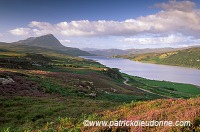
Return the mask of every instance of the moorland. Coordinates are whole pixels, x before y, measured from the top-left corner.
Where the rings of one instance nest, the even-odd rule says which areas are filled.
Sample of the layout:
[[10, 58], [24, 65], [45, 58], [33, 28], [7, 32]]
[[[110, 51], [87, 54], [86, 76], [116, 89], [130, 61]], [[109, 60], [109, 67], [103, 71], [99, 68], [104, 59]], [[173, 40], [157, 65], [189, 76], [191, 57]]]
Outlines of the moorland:
[[[0, 43], [0, 108], [1, 115], [0, 120], [0, 131], [8, 132], [12, 131], [98, 131], [158, 131], [162, 130], [169, 131], [200, 131], [200, 97], [199, 99], [200, 89], [198, 86], [170, 82], [150, 80], [121, 73], [119, 69], [107, 67], [95, 61], [83, 59], [77, 56], [84, 55], [92, 55], [88, 53], [75, 48], [63, 47], [54, 36], [48, 35], [14, 43]], [[134, 127], [87, 127], [83, 126], [83, 120], [122, 120], [124, 119], [157, 120], [190, 120], [193, 125], [185, 127]], [[59, 45], [55, 47], [49, 44], [50, 40]]]

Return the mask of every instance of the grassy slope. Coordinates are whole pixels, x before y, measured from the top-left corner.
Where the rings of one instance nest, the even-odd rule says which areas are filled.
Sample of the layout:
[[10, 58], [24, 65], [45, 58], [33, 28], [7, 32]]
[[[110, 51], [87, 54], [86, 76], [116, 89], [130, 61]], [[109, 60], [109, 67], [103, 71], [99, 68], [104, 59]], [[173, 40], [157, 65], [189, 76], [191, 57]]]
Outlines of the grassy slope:
[[200, 69], [200, 48], [191, 48], [189, 49], [188, 49], [177, 51], [162, 53], [150, 53], [134, 55], [130, 55], [118, 56], [116, 57], [121, 57], [137, 61], [139, 61], [151, 63], [164, 64], [169, 65], [180, 66], [196, 68]]
[[191, 122], [191, 126], [184, 127], [178, 126], [179, 127], [174, 126], [170, 127], [113, 127], [109, 128], [104, 127], [98, 128], [100, 127], [83, 127], [82, 129], [89, 132], [92, 128], [93, 129], [92, 131], [96, 130], [119, 131], [127, 130], [132, 132], [143, 131], [153, 132], [160, 131], [168, 132], [171, 131], [182, 131], [186, 132], [195, 131], [195, 132], [200, 131], [200, 98], [196, 98], [187, 100], [179, 99], [162, 99], [150, 101], [142, 102], [132, 102], [129, 104], [123, 105], [116, 109], [117, 110], [112, 110], [104, 112], [100, 114], [98, 114], [92, 118], [88, 118], [88, 120], [94, 120], [92, 121], [99, 120], [107, 121], [114, 120], [122, 120], [120, 121], [126, 120], [131, 121], [131, 120], [135, 121], [139, 120], [146, 121], [150, 121], [154, 120], [161, 121], [174, 121], [172, 122], [179, 121], [189, 121]]
[[[0, 85], [0, 103], [1, 107], [0, 111], [1, 115], [0, 122], [0, 130], [5, 130], [10, 127], [10, 130], [17, 130], [21, 131], [25, 129], [34, 129], [41, 128], [47, 122], [49, 122], [48, 126], [53, 126], [59, 125], [59, 121], [71, 121], [71, 126], [74, 123], [80, 122], [84, 119], [92, 116], [92, 113], [100, 113], [105, 110], [109, 109], [113, 109], [118, 106], [123, 104], [124, 102], [128, 103], [134, 100], [138, 101], [158, 99], [163, 97], [139, 90], [137, 87], [149, 89], [156, 86], [157, 87], [162, 88], [164, 84], [170, 86], [174, 84], [167, 82], [156, 82], [154, 85], [154, 81], [144, 80], [140, 78], [130, 76], [122, 74], [130, 79], [129, 83], [133, 86], [127, 86], [123, 84], [123, 78], [121, 78], [121, 74], [114, 70], [108, 68], [107, 71], [104, 71], [105, 67], [95, 62], [86, 60], [79, 58], [67, 56], [67, 55], [51, 51], [52, 52], [44, 52], [43, 49], [39, 49], [41, 54], [30, 53], [11, 51], [5, 49], [0, 51], [0, 77], [10, 76], [14, 79], [15, 83], [6, 85]], [[187, 98], [196, 96], [196, 92], [187, 94], [187, 91], [179, 95], [175, 94], [170, 94], [171, 97], [182, 97]], [[91, 93], [95, 93], [97, 97], [90, 96]], [[196, 90], [196, 87], [188, 85]], [[179, 84], [184, 87], [187, 85]], [[54, 123], [51, 125], [52, 120]]]
[[[0, 111], [3, 115], [0, 119], [0, 126], [1, 130], [5, 129], [9, 127], [16, 130], [26, 128], [33, 128], [40, 127], [48, 121], [56, 119], [59, 117], [65, 117], [76, 118], [76, 119], [84, 114], [89, 114], [107, 109], [111, 109], [125, 102], [129, 102], [132, 100], [146, 100], [160, 98], [160, 96], [154, 96], [153, 94], [143, 93], [136, 88], [127, 86], [123, 84], [123, 78], [113, 78], [112, 74], [115, 75], [115, 73], [111, 74], [102, 70], [106, 68], [98, 63], [92, 61], [88, 61], [80, 58], [72, 57], [63, 54], [44, 52], [41, 54], [15, 52], [7, 50], [1, 50], [0, 55], [0, 77], [11, 77], [16, 83], [4, 85], [0, 84], [0, 101], [1, 107]], [[94, 92], [97, 96], [95, 98], [89, 95]], [[148, 98], [144, 97], [148, 94]]]
[[199, 95], [200, 95], [200, 88], [196, 86], [188, 84], [175, 83], [171, 82], [161, 81], [151, 80], [139, 77], [133, 76], [123, 75], [129, 77], [129, 82], [130, 84], [144, 89], [152, 92], [155, 93], [167, 96], [167, 97], [178, 98], [188, 98], [195, 97]]
[[[167, 132], [171, 131], [176, 132], [182, 131], [183, 132], [189, 132], [193, 131], [196, 132], [200, 131], [200, 98], [195, 98], [186, 100], [182, 99], [162, 99], [150, 101], [142, 102], [136, 102], [132, 101], [132, 102], [128, 104], [124, 104], [112, 110], [108, 110], [103, 112], [98, 113], [94, 113], [88, 116], [83, 116], [79, 120], [75, 121], [74, 119], [64, 118], [60, 118], [56, 121], [48, 124], [44, 126], [41, 130], [46, 131], [52, 130], [53, 131], [83, 131], [87, 132], [96, 131], [125, 131], [136, 132], [140, 131], [157, 132], [164, 131], [162, 132]], [[154, 121], [152, 120], [161, 121], [171, 121], [174, 123], [177, 121], [190, 121], [190, 126], [176, 126], [166, 127], [162, 126], [158, 127], [139, 127], [134, 126], [130, 127], [102, 127], [104, 126], [98, 127], [89, 127], [83, 126], [83, 120], [96, 121], [125, 121], [123, 120], [130, 121], [139, 121], [137, 120], [146, 121]]]

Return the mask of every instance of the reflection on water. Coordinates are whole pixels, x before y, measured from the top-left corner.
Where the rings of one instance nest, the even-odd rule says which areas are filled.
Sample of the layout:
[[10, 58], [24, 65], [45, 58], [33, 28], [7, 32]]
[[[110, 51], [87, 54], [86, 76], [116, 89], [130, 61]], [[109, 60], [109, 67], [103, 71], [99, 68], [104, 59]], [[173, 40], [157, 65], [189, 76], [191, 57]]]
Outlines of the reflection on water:
[[128, 60], [129, 59], [113, 58], [109, 58], [101, 56], [82, 56], [82, 58], [84, 58], [94, 60], [108, 67], [115, 68], [119, 68], [121, 72], [123, 72], [130, 75], [137, 76], [154, 80], [162, 80], [176, 82], [192, 84], [200, 86], [200, 70], [189, 68], [180, 67], [176, 66], [170, 66], [154, 64], [150, 64], [132, 61]]

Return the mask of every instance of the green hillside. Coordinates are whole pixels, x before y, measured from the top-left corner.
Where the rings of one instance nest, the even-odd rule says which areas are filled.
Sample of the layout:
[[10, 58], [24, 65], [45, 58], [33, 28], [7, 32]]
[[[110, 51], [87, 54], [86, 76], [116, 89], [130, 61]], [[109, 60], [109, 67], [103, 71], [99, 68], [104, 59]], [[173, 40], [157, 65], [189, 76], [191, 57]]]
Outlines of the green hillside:
[[[195, 98], [186, 100], [182, 99], [162, 99], [150, 101], [141, 102], [137, 102], [133, 101], [130, 103], [121, 105], [114, 109], [92, 114], [87, 116], [82, 116], [78, 121], [74, 121], [74, 119], [64, 118], [59, 118], [56, 122], [52, 122], [52, 124], [48, 124], [40, 130], [47, 131], [77, 131], [91, 132], [95, 131], [100, 132], [154, 132], [199, 132], [200, 130], [200, 108], [199, 110], [200, 102], [200, 98]], [[165, 121], [172, 122], [172, 126], [150, 126], [150, 121]], [[94, 124], [95, 121], [97, 124], [101, 124], [98, 122], [107, 122], [107, 126], [101, 126], [103, 125], [97, 126], [83, 126], [83, 121], [88, 122], [94, 122], [89, 124]], [[122, 124], [127, 121], [129, 125], [131, 121], [136, 123], [131, 124], [133, 125], [135, 124], [136, 126], [123, 126]], [[137, 122], [148, 122], [144, 125], [148, 126], [137, 126]], [[108, 126], [109, 124], [112, 126]], [[120, 126], [114, 126], [118, 125]], [[120, 124], [121, 121], [121, 126]]]
[[200, 69], [200, 48], [198, 47], [194, 48], [193, 48], [181, 50], [171, 52], [159, 53], [149, 53], [143, 54], [131, 55], [127, 55], [117, 56], [115, 57], [120, 57], [129, 59], [131, 60], [144, 62], [153, 63], [169, 65], [179, 66], [188, 67], [196, 68]]
[[13, 131], [37, 131], [41, 130], [46, 131], [81, 131], [83, 127], [81, 125], [84, 119], [90, 119], [97, 113], [101, 114], [103, 112], [109, 110], [116, 110], [116, 108], [132, 101], [144, 101], [168, 98], [184, 98], [186, 99], [195, 97], [200, 94], [200, 90], [197, 86], [183, 84], [160, 81], [154, 81], [141, 78], [135, 77], [120, 73], [118, 69], [106, 67], [96, 62], [90, 60], [86, 60], [78, 57], [70, 56], [64, 52], [57, 50], [52, 50], [42, 47], [28, 46], [12, 46], [4, 44], [0, 45], [0, 104], [1, 108], [0, 111], [1, 115], [0, 120], [0, 131], [6, 132]]
[[[111, 109], [116, 106], [132, 100], [145, 100], [161, 98], [163, 97], [145, 92], [135, 87], [127, 86], [123, 83], [122, 75], [117, 70], [108, 68], [96, 62], [82, 59], [82, 58], [73, 57], [63, 54], [51, 51], [47, 51], [42, 48], [36, 48], [41, 52], [37, 53], [27, 53], [28, 50], [21, 52], [22, 50], [18, 46], [10, 52], [10, 48], [6, 49], [5, 47], [0, 50], [0, 103], [1, 107], [0, 111], [1, 115], [0, 122], [0, 131], [8, 130], [22, 131], [25, 129], [35, 129], [40, 128], [48, 122], [55, 120], [55, 121], [60, 117], [64, 118], [67, 117], [77, 119], [84, 114], [91, 114], [94, 112], [102, 111], [107, 109]], [[9, 80], [14, 80], [10, 82]]]
[[84, 51], [80, 50], [76, 48], [66, 47], [41, 47], [29, 45], [22, 44], [18, 44], [2, 43], [0, 41], [0, 50], [7, 50], [20, 53], [50, 53], [48, 54], [53, 53], [51, 54], [55, 53], [68, 55], [73, 56], [90, 56], [91, 54]]

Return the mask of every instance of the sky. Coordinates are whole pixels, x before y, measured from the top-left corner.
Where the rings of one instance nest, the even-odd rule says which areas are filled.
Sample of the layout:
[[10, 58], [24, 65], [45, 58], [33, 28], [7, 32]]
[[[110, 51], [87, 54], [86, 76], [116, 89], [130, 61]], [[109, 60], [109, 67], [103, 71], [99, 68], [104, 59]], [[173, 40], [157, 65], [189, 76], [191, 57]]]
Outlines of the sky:
[[35, 37], [47, 34], [52, 34], [64, 45], [68, 47], [105, 49], [116, 48], [120, 49], [141, 48], [183, 47], [199, 45], [200, 43], [200, 1], [196, 0], [136, 0], [61, 0], [0, 0], [0, 42], [12, 42], [17, 41], [31, 37]]

